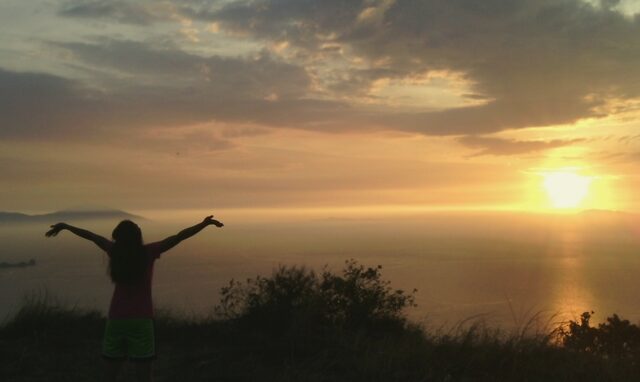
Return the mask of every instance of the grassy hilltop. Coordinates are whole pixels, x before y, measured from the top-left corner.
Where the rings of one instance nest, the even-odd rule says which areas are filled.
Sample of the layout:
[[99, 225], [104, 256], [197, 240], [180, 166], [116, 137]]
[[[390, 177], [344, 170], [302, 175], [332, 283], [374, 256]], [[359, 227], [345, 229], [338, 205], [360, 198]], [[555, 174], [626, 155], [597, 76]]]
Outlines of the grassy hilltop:
[[[367, 268], [349, 260], [340, 274], [325, 271], [319, 274], [299, 267], [281, 267], [269, 277], [258, 277], [243, 282], [231, 281], [223, 291], [214, 316], [196, 318], [182, 317], [160, 312], [156, 320], [158, 357], [154, 371], [156, 381], [551, 381], [625, 381], [640, 380], [640, 328], [614, 315], [596, 328], [589, 324], [590, 313], [585, 313], [579, 320], [545, 332], [533, 333], [527, 330], [509, 335], [477, 325], [445, 333], [432, 333], [406, 319], [404, 311], [414, 304], [413, 293], [393, 289], [381, 276], [381, 267]], [[99, 352], [105, 319], [100, 313], [67, 308], [45, 298], [27, 300], [18, 314], [0, 328], [0, 381], [101, 381], [102, 365]], [[131, 370], [121, 380], [134, 380]]]

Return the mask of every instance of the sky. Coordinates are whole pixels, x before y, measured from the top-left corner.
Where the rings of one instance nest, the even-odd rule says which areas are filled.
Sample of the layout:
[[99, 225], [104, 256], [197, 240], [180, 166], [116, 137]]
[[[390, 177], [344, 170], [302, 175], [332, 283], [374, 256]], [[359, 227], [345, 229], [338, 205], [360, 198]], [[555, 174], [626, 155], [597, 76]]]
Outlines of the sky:
[[[0, 210], [34, 212], [98, 205], [138, 211], [148, 209], [302, 209], [505, 210], [550, 211], [568, 206], [555, 203], [563, 190], [575, 199], [569, 209], [607, 209], [640, 212], [640, 32], [640, 0], [249, 0], [114, 1], [78, 0], [4, 0], [0, 2]], [[572, 178], [589, 185], [579, 190]]]

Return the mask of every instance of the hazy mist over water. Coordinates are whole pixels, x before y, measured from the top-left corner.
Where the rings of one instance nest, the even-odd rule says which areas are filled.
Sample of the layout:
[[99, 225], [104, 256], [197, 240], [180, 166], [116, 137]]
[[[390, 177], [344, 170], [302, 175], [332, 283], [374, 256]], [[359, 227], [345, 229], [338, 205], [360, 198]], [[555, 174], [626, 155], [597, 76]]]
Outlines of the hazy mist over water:
[[[555, 321], [576, 317], [583, 311], [594, 310], [598, 321], [615, 312], [632, 321], [640, 320], [640, 277], [640, 240], [634, 224], [635, 216], [597, 211], [570, 215], [530, 215], [507, 213], [443, 213], [394, 215], [300, 214], [272, 217], [229, 212], [218, 216], [227, 225], [221, 229], [210, 227], [163, 255], [156, 264], [153, 290], [156, 309], [168, 308], [183, 312], [205, 314], [217, 303], [219, 289], [233, 278], [241, 280], [260, 274], [267, 275], [278, 265], [303, 265], [319, 270], [325, 265], [338, 272], [346, 259], [352, 258], [367, 266], [383, 265], [383, 276], [392, 282], [392, 287], [407, 290], [418, 289], [416, 300], [418, 307], [409, 311], [411, 318], [437, 326], [454, 324], [471, 317], [481, 317], [491, 325], [507, 327], [522, 326], [538, 312], [546, 319], [556, 314]], [[70, 305], [95, 308], [106, 311], [113, 288], [106, 274], [107, 257], [93, 244], [65, 232], [52, 239], [43, 237], [48, 225], [26, 224], [10, 226], [0, 224], [0, 239], [3, 244], [0, 262], [37, 261], [36, 267], [0, 269], [0, 319], [14, 312], [25, 294], [45, 291]], [[200, 215], [185, 211], [182, 215], [143, 214], [153, 220], [139, 221], [146, 243], [160, 240], [199, 220]], [[68, 222], [108, 237], [117, 221]]]

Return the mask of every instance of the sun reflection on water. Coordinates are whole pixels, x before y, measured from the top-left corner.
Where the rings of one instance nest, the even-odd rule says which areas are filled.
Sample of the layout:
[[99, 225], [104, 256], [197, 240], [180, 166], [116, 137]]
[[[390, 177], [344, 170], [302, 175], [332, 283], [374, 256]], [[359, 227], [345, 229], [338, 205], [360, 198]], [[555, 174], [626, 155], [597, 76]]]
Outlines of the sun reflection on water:
[[593, 309], [593, 298], [585, 281], [584, 253], [583, 238], [582, 232], [574, 227], [565, 227], [560, 231], [559, 246], [553, 249], [558, 251], [555, 255], [559, 261], [557, 261], [558, 273], [558, 280], [555, 284], [556, 286], [552, 293], [552, 312], [558, 315], [558, 319], [562, 321], [579, 317], [581, 313]]

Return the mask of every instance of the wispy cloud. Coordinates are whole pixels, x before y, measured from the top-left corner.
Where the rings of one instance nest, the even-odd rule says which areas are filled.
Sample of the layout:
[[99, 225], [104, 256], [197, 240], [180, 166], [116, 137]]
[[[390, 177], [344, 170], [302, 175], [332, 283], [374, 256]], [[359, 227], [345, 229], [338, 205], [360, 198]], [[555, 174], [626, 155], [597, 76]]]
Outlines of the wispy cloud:
[[466, 136], [458, 139], [458, 142], [470, 148], [478, 149], [480, 150], [471, 156], [492, 155], [500, 156], [505, 155], [517, 155], [533, 153], [556, 148], [572, 145], [578, 143], [584, 142], [584, 139], [559, 140], [537, 141], [522, 141], [492, 137], [472, 136]]
[[166, 2], [159, 2], [129, 1], [111, 0], [107, 1], [101, 0], [74, 0], [65, 2], [59, 11], [59, 15], [67, 17], [94, 19], [99, 19], [107, 21], [145, 26], [159, 20], [165, 20], [169, 19], [168, 14], [164, 11], [168, 9]]

